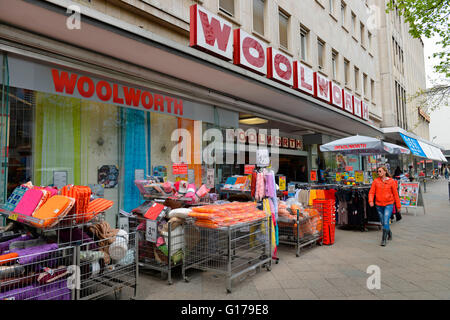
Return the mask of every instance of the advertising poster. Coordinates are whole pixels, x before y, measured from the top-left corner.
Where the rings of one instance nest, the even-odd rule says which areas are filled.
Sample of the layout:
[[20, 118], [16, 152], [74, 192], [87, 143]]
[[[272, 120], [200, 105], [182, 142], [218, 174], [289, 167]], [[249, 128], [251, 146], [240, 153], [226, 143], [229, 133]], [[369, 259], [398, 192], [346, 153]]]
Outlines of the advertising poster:
[[208, 167], [207, 172], [206, 186], [211, 189], [212, 188], [214, 188], [215, 172], [213, 168], [209, 168]]
[[400, 189], [399, 194], [401, 205], [407, 207], [417, 207], [418, 200], [419, 194], [419, 183], [417, 182], [410, 182], [408, 183], [400, 183]]
[[361, 183], [364, 181], [364, 175], [363, 171], [355, 171], [355, 181]]
[[311, 170], [310, 173], [310, 180], [313, 181], [317, 181], [317, 170]]
[[288, 196], [290, 197], [294, 197], [296, 192], [296, 187], [295, 183], [289, 183], [288, 186]]
[[252, 174], [252, 173], [255, 169], [255, 165], [245, 165], [244, 168], [244, 174], [249, 175], [247, 174]]
[[118, 184], [119, 168], [115, 165], [104, 165], [99, 168], [98, 169], [98, 184], [102, 185], [105, 188], [113, 188], [117, 186]]
[[286, 189], [286, 177], [284, 176], [280, 176], [279, 179], [279, 190], [281, 191], [285, 191]]
[[188, 169], [187, 164], [178, 163], [174, 163], [172, 166], [174, 176], [175, 175], [184, 175], [188, 174]]

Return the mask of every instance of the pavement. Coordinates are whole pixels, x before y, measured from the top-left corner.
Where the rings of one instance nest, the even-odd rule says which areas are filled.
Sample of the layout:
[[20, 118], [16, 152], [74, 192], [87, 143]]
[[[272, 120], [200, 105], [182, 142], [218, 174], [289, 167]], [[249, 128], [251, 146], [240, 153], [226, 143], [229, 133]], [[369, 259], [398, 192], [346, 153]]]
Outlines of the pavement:
[[[270, 272], [263, 269], [245, 278], [234, 281], [232, 293], [226, 294], [226, 279], [213, 273], [193, 270], [189, 274], [191, 280], [187, 283], [182, 278], [180, 270], [175, 270], [172, 286], [157, 273], [141, 270], [139, 280], [137, 299], [162, 300], [182, 299], [195, 300], [207, 299], [212, 300], [264, 299], [303, 300], [362, 300], [450, 299], [450, 204], [448, 192], [448, 180], [441, 180], [427, 183], [427, 191], [424, 195], [426, 215], [422, 208], [402, 210], [403, 219], [391, 225], [393, 240], [388, 242], [386, 247], [380, 247], [381, 233], [377, 228], [370, 228], [366, 232], [336, 229], [335, 244], [330, 246], [313, 246], [302, 251], [300, 257], [296, 257], [294, 247], [279, 245], [279, 264], [273, 264]], [[372, 275], [367, 273], [367, 268], [374, 265], [380, 268], [380, 289], [368, 289], [367, 280]]]

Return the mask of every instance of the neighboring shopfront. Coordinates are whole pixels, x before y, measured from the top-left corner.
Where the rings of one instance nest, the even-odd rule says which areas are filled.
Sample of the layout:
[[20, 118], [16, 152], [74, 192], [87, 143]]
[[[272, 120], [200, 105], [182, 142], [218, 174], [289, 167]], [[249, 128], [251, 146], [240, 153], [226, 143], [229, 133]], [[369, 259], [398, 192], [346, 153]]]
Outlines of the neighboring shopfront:
[[[29, 181], [36, 185], [53, 185], [59, 188], [67, 184], [88, 185], [100, 195], [112, 200], [122, 209], [130, 210], [140, 204], [139, 192], [134, 185], [134, 179], [144, 179], [148, 175], [159, 175], [170, 181], [176, 181], [172, 168], [172, 153], [176, 150], [178, 141], [173, 136], [177, 129], [187, 130], [194, 137], [194, 121], [200, 124], [202, 131], [212, 125], [224, 128], [236, 128], [238, 124], [238, 113], [172, 96], [160, 94], [145, 88], [138, 88], [107, 79], [97, 78], [87, 74], [33, 61], [9, 54], [7, 58], [9, 84], [7, 93], [9, 98], [2, 121], [3, 134], [8, 127], [9, 134], [2, 135], [2, 150], [6, 150], [8, 156], [2, 162], [7, 164], [4, 176], [7, 196], [19, 185]], [[205, 166], [192, 164], [187, 166], [191, 177], [198, 186], [206, 181]], [[198, 147], [191, 143], [191, 156]], [[178, 160], [183, 163], [183, 153]]]

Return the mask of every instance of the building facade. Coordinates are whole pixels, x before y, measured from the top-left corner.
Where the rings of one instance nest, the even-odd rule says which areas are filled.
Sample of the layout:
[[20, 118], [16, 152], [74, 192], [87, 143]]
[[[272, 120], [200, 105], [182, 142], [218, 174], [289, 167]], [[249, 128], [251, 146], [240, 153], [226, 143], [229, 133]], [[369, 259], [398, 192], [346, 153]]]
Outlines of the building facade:
[[[383, 117], [382, 127], [398, 127], [411, 132], [420, 137], [427, 140], [429, 139], [429, 125], [430, 119], [425, 110], [419, 109], [418, 100], [412, 98], [418, 91], [426, 89], [426, 79], [424, 57], [423, 42], [420, 38], [415, 40], [409, 33], [409, 27], [395, 9], [388, 14], [384, 13], [379, 15], [378, 24], [378, 35], [379, 59], [384, 62], [379, 64], [380, 84], [382, 95]], [[372, 5], [382, 8], [386, 7], [388, 1], [384, 0], [371, 1]]]
[[[383, 127], [410, 127], [407, 109], [398, 112], [392, 94], [394, 78], [406, 89], [412, 91], [421, 84], [421, 72], [405, 77], [393, 69], [385, 72], [395, 75], [386, 78], [381, 66], [389, 53], [381, 42], [370, 1], [310, 0], [306, 1], [144, 0], [0, 0], [0, 55], [2, 63], [1, 92], [1, 164], [2, 162], [0, 202], [18, 185], [30, 180], [39, 185], [79, 184], [92, 186], [99, 194], [115, 202], [115, 209], [130, 210], [139, 204], [139, 193], [133, 182], [149, 175], [159, 175], [170, 181], [183, 178], [199, 186], [207, 180], [207, 172], [214, 171], [214, 188], [232, 174], [243, 174], [244, 166], [255, 153], [250, 147], [253, 142], [273, 146], [279, 155], [279, 172], [291, 181], [312, 180], [297, 168], [304, 166], [309, 170], [337, 167], [336, 158], [319, 152], [320, 145], [339, 138], [356, 134], [385, 138]], [[210, 128], [228, 137], [227, 130], [233, 130], [231, 153], [232, 163], [204, 161], [202, 156], [212, 138], [201, 134]], [[364, 165], [359, 156], [347, 159], [352, 170], [364, 170]], [[421, 47], [416, 45], [413, 58], [405, 57], [405, 64], [420, 63]], [[179, 150], [178, 132], [184, 132], [192, 143]], [[242, 163], [238, 161], [237, 144], [247, 144]], [[189, 162], [182, 174], [175, 170], [175, 164]], [[243, 137], [237, 132], [245, 130]]]

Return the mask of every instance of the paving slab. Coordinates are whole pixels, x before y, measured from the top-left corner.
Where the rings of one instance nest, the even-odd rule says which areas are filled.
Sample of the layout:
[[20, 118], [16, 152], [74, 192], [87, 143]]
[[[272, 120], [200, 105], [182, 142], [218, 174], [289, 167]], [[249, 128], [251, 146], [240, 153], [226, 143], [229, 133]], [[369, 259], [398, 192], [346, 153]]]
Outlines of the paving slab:
[[[264, 270], [252, 274], [248, 277], [234, 281], [231, 295], [226, 293], [226, 282], [224, 276], [217, 276], [212, 271], [204, 272], [194, 271], [189, 273], [190, 283], [185, 283], [179, 274], [174, 275], [174, 284], [170, 287], [166, 281], [156, 276], [140, 272], [137, 299], [184, 299], [195, 300], [199, 299], [220, 300], [259, 299], [330, 300], [364, 300], [443, 299], [450, 300], [450, 245], [450, 206], [446, 181], [427, 183], [427, 192], [423, 195], [428, 210], [424, 216], [422, 209], [418, 209], [416, 217], [410, 209], [409, 214], [403, 213], [403, 220], [392, 223], [393, 240], [388, 242], [386, 247], [380, 247], [381, 232], [374, 227], [365, 232], [337, 228], [335, 245], [328, 246], [313, 246], [302, 251], [299, 257], [295, 257], [295, 247], [280, 245], [278, 252], [280, 260], [278, 264], [273, 264], [271, 273]], [[365, 272], [370, 265], [379, 266], [381, 273], [381, 289], [367, 289], [367, 280], [370, 275]]]

